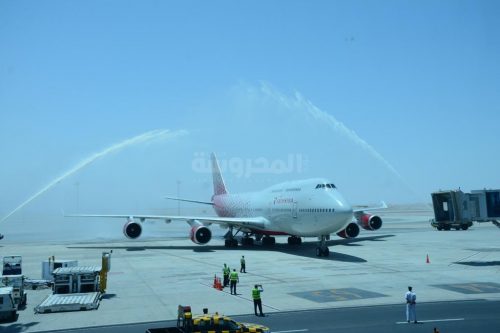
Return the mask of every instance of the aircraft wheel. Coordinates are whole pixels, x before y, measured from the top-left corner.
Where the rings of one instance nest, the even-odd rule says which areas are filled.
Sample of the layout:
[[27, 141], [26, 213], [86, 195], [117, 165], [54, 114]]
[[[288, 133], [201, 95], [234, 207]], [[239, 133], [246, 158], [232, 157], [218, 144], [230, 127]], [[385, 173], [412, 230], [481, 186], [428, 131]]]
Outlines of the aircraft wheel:
[[275, 244], [275, 238], [273, 237], [265, 237], [262, 239], [263, 245], [267, 246], [271, 246]]
[[317, 247], [316, 250], [316, 256], [321, 257], [328, 257], [330, 252], [329, 253], [329, 248], [327, 247], [323, 249], [322, 249], [319, 247]]
[[225, 242], [225, 247], [231, 248], [232, 247], [237, 247], [238, 243], [236, 239], [226, 239]]
[[468, 229], [468, 225], [462, 225], [461, 229], [462, 227], [462, 231], [463, 229], [464, 231]]
[[252, 246], [254, 243], [254, 239], [250, 237], [246, 237], [242, 238], [242, 245], [248, 246]]

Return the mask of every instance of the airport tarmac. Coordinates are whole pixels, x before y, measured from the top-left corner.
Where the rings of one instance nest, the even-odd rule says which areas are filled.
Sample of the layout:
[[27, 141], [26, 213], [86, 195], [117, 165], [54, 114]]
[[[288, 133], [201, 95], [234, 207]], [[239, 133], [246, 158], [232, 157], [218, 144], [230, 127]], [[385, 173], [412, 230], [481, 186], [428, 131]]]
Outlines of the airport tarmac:
[[[191, 305], [194, 312], [199, 313], [204, 307], [229, 315], [239, 315], [253, 313], [251, 289], [254, 284], [262, 284], [264, 288], [263, 298], [264, 312], [273, 312], [390, 304], [404, 304], [404, 295], [409, 285], [413, 286], [418, 302], [450, 301], [483, 299], [500, 301], [500, 247], [498, 243], [500, 229], [490, 223], [476, 224], [468, 231], [435, 231], [427, 222], [432, 216], [432, 210], [407, 207], [390, 208], [380, 214], [384, 220], [384, 226], [376, 232], [362, 231], [357, 239], [346, 240], [335, 237], [329, 242], [331, 254], [329, 258], [316, 258], [315, 253], [316, 242], [311, 237], [301, 246], [287, 246], [285, 237], [278, 237], [276, 246], [270, 249], [260, 246], [225, 249], [221, 238], [214, 238], [208, 246], [194, 245], [187, 237], [159, 238], [135, 241], [120, 240], [40, 242], [0, 242], [0, 255], [23, 255], [23, 273], [31, 278], [40, 278], [42, 261], [53, 255], [58, 259], [76, 259], [80, 265], [100, 265], [102, 251], [113, 250], [107, 293], [98, 310], [34, 315], [33, 309], [49, 294], [50, 290], [28, 290], [28, 308], [19, 312], [17, 323], [0, 323], [0, 329], [29, 332], [176, 319], [178, 304]], [[221, 276], [223, 263], [239, 270], [239, 260], [243, 254], [246, 259], [248, 273], [241, 274], [236, 296], [230, 295], [229, 290], [219, 291], [212, 287], [214, 275]], [[159, 224], [154, 227], [162, 230], [162, 235], [168, 235], [170, 230], [178, 230], [179, 226]], [[188, 226], [180, 223], [187, 236]]]

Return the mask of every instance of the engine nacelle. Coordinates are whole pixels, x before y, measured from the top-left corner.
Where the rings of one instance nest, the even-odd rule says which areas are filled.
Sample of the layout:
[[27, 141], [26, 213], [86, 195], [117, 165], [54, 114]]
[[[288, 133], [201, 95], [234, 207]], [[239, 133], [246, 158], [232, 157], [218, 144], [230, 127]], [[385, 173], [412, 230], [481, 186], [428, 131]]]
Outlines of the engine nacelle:
[[338, 236], [342, 238], [354, 238], [358, 236], [360, 231], [359, 226], [355, 223], [351, 222], [345, 229], [337, 233]]
[[382, 224], [382, 220], [379, 216], [375, 215], [365, 214], [363, 214], [356, 217], [358, 225], [362, 227], [363, 229], [368, 230], [377, 230], [381, 228]]
[[123, 228], [123, 232], [126, 237], [130, 239], [135, 239], [139, 237], [141, 235], [142, 231], [142, 227], [139, 223], [132, 221], [130, 221], [125, 224]]
[[211, 239], [212, 235], [211, 230], [205, 226], [201, 225], [203, 226], [194, 226], [191, 228], [190, 235], [191, 240], [196, 244], [204, 244], [208, 243]]

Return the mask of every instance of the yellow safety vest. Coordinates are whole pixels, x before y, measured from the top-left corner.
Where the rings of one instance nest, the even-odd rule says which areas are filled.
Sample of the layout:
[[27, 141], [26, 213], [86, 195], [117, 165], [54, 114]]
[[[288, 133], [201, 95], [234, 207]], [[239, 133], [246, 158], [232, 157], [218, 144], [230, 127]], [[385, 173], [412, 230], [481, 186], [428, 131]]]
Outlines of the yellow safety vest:
[[230, 276], [230, 280], [233, 281], [237, 281], [238, 279], [238, 273], [234, 271], [232, 272], [231, 272]]
[[260, 298], [260, 290], [256, 288], [252, 289], [252, 296], [253, 300], [259, 300]]

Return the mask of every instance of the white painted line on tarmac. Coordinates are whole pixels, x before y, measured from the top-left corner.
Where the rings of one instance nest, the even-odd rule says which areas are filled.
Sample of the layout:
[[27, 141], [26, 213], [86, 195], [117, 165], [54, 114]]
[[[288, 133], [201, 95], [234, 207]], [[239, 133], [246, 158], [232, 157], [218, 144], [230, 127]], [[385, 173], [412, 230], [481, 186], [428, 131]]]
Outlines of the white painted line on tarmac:
[[[459, 321], [462, 321], [466, 319], [464, 318], [451, 318], [449, 319], [444, 319], [426, 320], [418, 320], [417, 323], [423, 323], [440, 322]], [[396, 322], [396, 324], [408, 324], [407, 320], [402, 322]], [[413, 324], [413, 322], [410, 322], [410, 324]]]
[[296, 329], [298, 330], [293, 330], [277, 331], [272, 331], [275, 333], [285, 333], [300, 332], [305, 332], [310, 330], [308, 329]]

